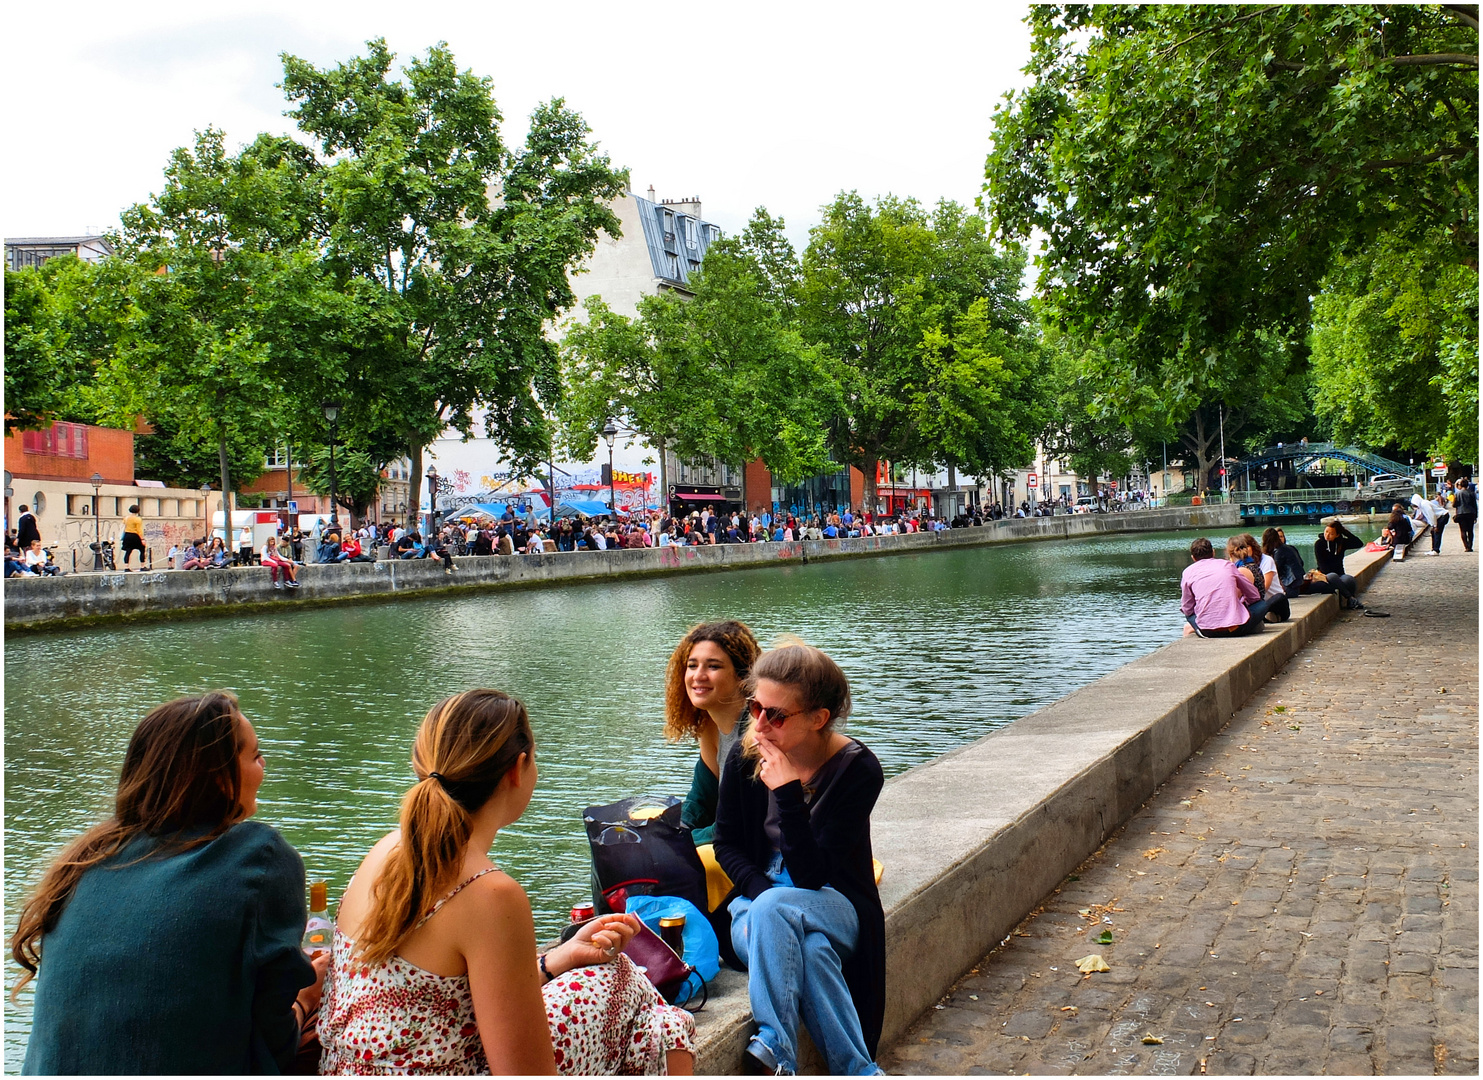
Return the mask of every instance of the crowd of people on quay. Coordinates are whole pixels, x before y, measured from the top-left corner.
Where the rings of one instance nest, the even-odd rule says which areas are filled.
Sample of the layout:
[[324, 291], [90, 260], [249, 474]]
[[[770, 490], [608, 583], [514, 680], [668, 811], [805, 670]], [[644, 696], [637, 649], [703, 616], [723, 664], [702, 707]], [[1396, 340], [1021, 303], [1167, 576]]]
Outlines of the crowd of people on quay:
[[[150, 710], [128, 743], [111, 815], [67, 845], [28, 894], [11, 939], [12, 955], [25, 971], [12, 993], [37, 980], [25, 1073], [683, 1074], [694, 1070], [694, 1023], [627, 954], [650, 929], [612, 890], [602, 908], [577, 915], [559, 943], [539, 948], [527, 892], [488, 858], [497, 833], [521, 819], [537, 782], [535, 726], [521, 701], [496, 689], [455, 692], [429, 709], [410, 746], [414, 782], [401, 800], [399, 825], [371, 847], [340, 897], [332, 925], [316, 924], [307, 907], [303, 860], [275, 829], [253, 819], [267, 768], [253, 725], [228, 691], [181, 698]], [[880, 763], [866, 746], [843, 732], [852, 706], [849, 678], [827, 654], [792, 638], [764, 651], [745, 624], [726, 621], [697, 625], [676, 645], [666, 671], [664, 736], [695, 743], [699, 754], [677, 828], [707, 866], [703, 889], [720, 880], [720, 894], [702, 915], [730, 965], [746, 973], [755, 1029], [746, 1050], [749, 1072], [796, 1072], [802, 1026], [834, 1075], [874, 1075], [885, 1000], [885, 933], [869, 820], [884, 781]], [[170, 948], [183, 919], [189, 920], [188, 947]]]

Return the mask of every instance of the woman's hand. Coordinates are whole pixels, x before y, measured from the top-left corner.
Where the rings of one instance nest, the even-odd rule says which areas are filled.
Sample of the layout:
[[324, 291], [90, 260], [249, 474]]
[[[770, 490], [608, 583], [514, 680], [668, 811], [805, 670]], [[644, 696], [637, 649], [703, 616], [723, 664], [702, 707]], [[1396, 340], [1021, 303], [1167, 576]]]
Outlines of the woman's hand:
[[315, 975], [314, 983], [300, 990], [295, 1001], [301, 1011], [299, 1018], [301, 1022], [319, 1008], [322, 996], [324, 980], [331, 961], [331, 954], [327, 951], [322, 951], [315, 954], [311, 960]]
[[630, 914], [612, 914], [597, 917], [585, 924], [573, 938], [547, 953], [547, 970], [554, 976], [578, 967], [599, 965], [612, 962], [639, 930], [640, 924], [638, 916]]
[[770, 790], [775, 790], [784, 785], [796, 780], [801, 780], [801, 776], [796, 768], [783, 752], [759, 735], [755, 741], [762, 760], [758, 776]]

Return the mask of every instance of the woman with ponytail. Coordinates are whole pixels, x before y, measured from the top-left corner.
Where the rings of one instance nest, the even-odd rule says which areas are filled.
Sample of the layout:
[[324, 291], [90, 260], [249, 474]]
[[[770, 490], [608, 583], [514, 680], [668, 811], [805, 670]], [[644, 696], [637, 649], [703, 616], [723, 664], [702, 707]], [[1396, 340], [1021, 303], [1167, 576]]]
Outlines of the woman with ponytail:
[[230, 693], [218, 692], [175, 700], [150, 711], [130, 739], [111, 815], [61, 852], [24, 905], [11, 944], [13, 957], [25, 971], [11, 998], [38, 972], [32, 1027], [23, 1068], [27, 1074], [231, 1074], [283, 1072], [292, 1065], [304, 1020], [317, 1009], [327, 956], [310, 963], [299, 948], [307, 919], [304, 869], [298, 854], [269, 826], [251, 821], [266, 768], [254, 731]]
[[879, 1074], [874, 1059], [881, 1031], [885, 997], [884, 915], [874, 875], [869, 817], [883, 784], [882, 766], [868, 748], [838, 731], [852, 709], [849, 683], [837, 664], [821, 650], [795, 642], [761, 654], [748, 677], [749, 729], [728, 756], [722, 772], [715, 835], [716, 857], [737, 888], [728, 908], [731, 918], [730, 939], [737, 958], [749, 973], [749, 997], [758, 1028], [747, 1049], [752, 1070], [795, 1074], [800, 1016], [832, 1075]]
[[492, 864], [487, 854], [499, 830], [519, 820], [530, 800], [537, 778], [533, 735], [523, 703], [498, 691], [479, 688], [449, 698], [432, 707], [418, 730], [411, 759], [417, 781], [402, 800], [399, 829], [387, 835], [368, 853], [341, 900], [319, 1027], [322, 1074], [436, 1073], [441, 1074], [679, 1074], [693, 1071], [693, 1021], [687, 1012], [667, 1005], [622, 950], [640, 926], [633, 915], [605, 915], [586, 924], [572, 939], [538, 956], [531, 906], [519, 884]]

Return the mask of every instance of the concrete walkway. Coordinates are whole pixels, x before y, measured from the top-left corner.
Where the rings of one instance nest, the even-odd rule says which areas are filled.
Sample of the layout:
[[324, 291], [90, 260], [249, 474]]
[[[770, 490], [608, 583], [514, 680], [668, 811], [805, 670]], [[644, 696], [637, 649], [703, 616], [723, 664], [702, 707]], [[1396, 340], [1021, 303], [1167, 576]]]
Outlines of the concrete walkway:
[[[1096, 854], [880, 1060], [893, 1073], [1293, 1074], [1478, 1073], [1478, 555], [1463, 553], [1453, 529], [1440, 559], [1416, 549], [1406, 562], [1385, 567], [1363, 600], [1393, 617], [1373, 620], [1348, 612], [1290, 662]], [[1096, 952], [1111, 970], [1082, 977], [1074, 962]]]

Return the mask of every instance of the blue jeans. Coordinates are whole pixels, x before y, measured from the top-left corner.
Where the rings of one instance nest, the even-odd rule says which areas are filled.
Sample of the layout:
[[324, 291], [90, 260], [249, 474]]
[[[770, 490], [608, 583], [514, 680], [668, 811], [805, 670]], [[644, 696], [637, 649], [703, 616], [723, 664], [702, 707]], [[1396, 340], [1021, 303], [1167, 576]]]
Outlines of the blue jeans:
[[797, 1028], [800, 1016], [832, 1075], [875, 1075], [880, 1073], [865, 1045], [858, 1014], [842, 972], [842, 962], [852, 954], [859, 937], [858, 917], [851, 903], [832, 886], [817, 890], [794, 888], [779, 855], [768, 875], [778, 884], [754, 900], [739, 896], [730, 903], [732, 945], [749, 972], [749, 997], [758, 1029], [747, 1050], [783, 1075], [797, 1073]]
[[1193, 614], [1186, 616], [1186, 621], [1199, 632], [1208, 636], [1246, 636], [1262, 632], [1265, 615], [1276, 600], [1264, 598], [1248, 606], [1248, 620], [1243, 626], [1227, 630], [1206, 630], [1199, 627]]

